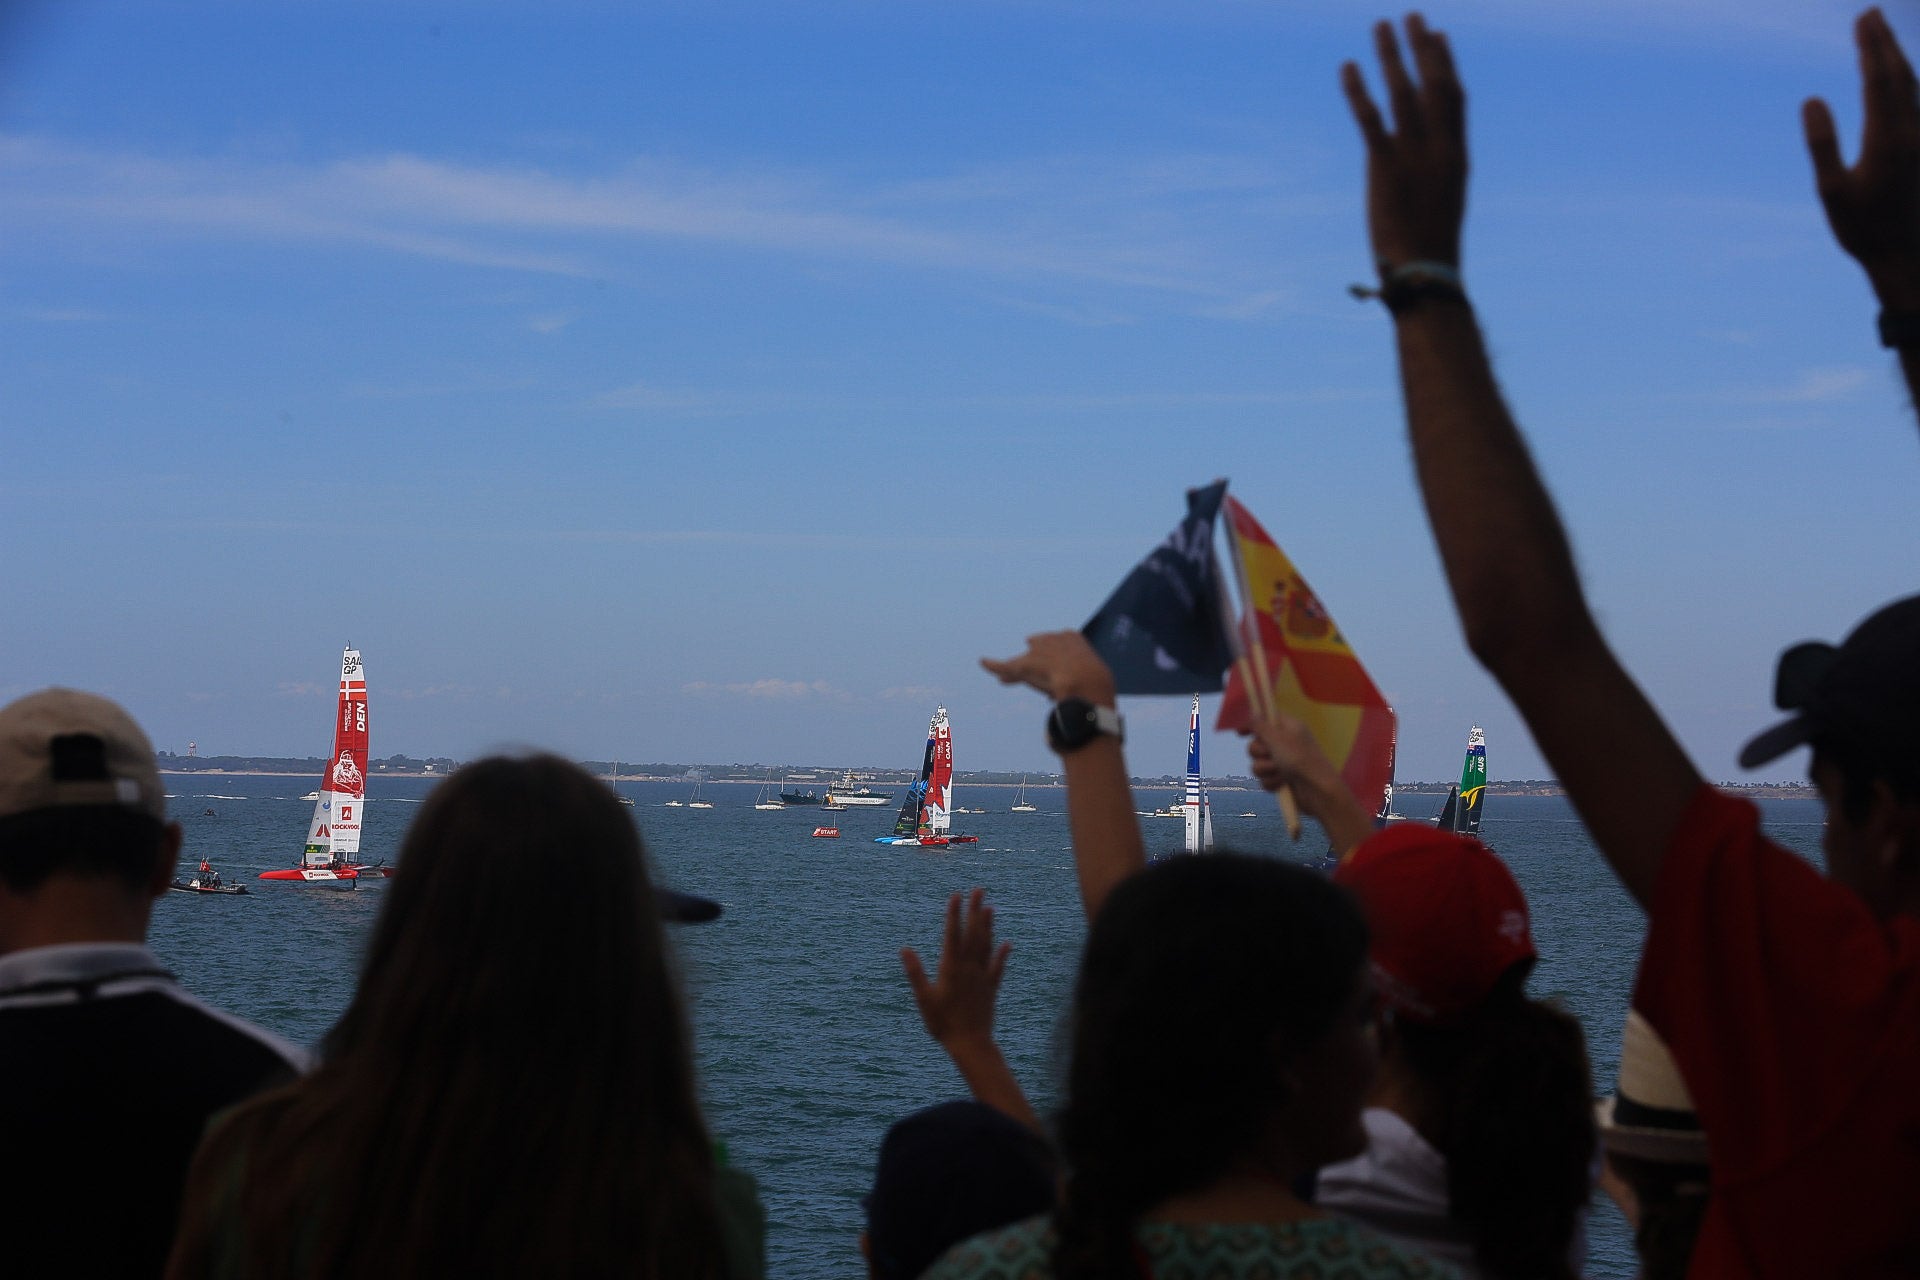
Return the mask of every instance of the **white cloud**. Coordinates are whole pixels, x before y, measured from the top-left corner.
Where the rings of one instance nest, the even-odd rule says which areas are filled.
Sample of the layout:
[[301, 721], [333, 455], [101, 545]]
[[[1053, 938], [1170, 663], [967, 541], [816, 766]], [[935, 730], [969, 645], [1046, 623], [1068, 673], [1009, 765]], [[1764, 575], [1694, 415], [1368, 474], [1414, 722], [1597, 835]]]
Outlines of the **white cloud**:
[[1770, 386], [1722, 390], [1702, 394], [1699, 398], [1715, 403], [1763, 406], [1782, 406], [1824, 404], [1846, 399], [1868, 384], [1874, 376], [1873, 370], [1858, 365], [1804, 369], [1792, 382]]
[[[1256, 279], [1274, 221], [1292, 209], [1321, 216], [1326, 197], [1282, 197], [1282, 175], [1273, 161], [1181, 155], [1112, 161], [1049, 157], [926, 180], [864, 183], [833, 173], [767, 166], [719, 172], [642, 159], [599, 174], [563, 174], [524, 166], [466, 164], [401, 153], [306, 165], [235, 158], [160, 158], [80, 149], [47, 139], [0, 137], [0, 213], [16, 223], [38, 219], [65, 235], [87, 226], [131, 226], [194, 238], [246, 236], [282, 242], [361, 246], [483, 267], [581, 277], [614, 273], [624, 253], [649, 242], [675, 241], [805, 258], [1177, 295], [1225, 316], [1257, 314], [1277, 295], [1272, 282]], [[1057, 305], [1077, 323], [1112, 323], [1117, 311], [1072, 301]]]
[[763, 678], [748, 682], [717, 683], [705, 681], [694, 681], [682, 685], [682, 691], [697, 695], [727, 695], [754, 699], [789, 700], [820, 698], [843, 701], [850, 700], [850, 695], [823, 680], [793, 681], [774, 678]]

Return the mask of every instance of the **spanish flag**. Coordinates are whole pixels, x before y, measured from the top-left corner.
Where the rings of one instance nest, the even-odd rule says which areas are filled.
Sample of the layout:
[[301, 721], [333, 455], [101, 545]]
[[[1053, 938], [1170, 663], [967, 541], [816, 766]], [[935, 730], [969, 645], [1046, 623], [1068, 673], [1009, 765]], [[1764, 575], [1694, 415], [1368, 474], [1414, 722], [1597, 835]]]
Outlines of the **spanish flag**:
[[1283, 551], [1238, 501], [1228, 496], [1224, 502], [1228, 539], [1234, 553], [1245, 609], [1238, 628], [1248, 664], [1236, 663], [1226, 687], [1217, 725], [1220, 730], [1247, 731], [1252, 727], [1246, 682], [1251, 675], [1255, 696], [1305, 723], [1358, 801], [1371, 813], [1391, 778], [1395, 716], [1324, 607]]

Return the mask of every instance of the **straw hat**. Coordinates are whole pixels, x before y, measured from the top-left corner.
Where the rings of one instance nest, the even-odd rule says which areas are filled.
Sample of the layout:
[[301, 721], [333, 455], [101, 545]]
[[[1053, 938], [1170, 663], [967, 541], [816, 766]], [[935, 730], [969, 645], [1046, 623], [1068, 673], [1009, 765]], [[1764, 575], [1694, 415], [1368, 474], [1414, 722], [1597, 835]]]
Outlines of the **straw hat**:
[[1692, 1098], [1667, 1046], [1649, 1022], [1636, 1010], [1629, 1009], [1624, 1028], [1616, 1094], [1596, 1104], [1596, 1121], [1602, 1146], [1607, 1152], [1660, 1163], [1698, 1165], [1709, 1164], [1707, 1139], [1694, 1112]]

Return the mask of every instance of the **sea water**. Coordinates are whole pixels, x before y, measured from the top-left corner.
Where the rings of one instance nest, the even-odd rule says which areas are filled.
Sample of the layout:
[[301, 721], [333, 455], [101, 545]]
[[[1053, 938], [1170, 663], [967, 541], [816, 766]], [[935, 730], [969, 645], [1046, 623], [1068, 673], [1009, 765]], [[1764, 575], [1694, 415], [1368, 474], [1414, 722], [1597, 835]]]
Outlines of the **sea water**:
[[[955, 816], [955, 830], [978, 835], [981, 843], [929, 849], [872, 844], [893, 822], [892, 806], [825, 813], [817, 809], [753, 810], [757, 784], [709, 784], [710, 811], [664, 807], [687, 791], [683, 783], [623, 783], [661, 882], [723, 901], [719, 922], [672, 929], [690, 1001], [707, 1120], [735, 1164], [756, 1175], [767, 1212], [769, 1274], [799, 1280], [863, 1274], [855, 1243], [876, 1149], [887, 1124], [912, 1110], [965, 1093], [957, 1073], [922, 1030], [900, 967], [899, 948], [912, 944], [933, 967], [947, 895], [982, 885], [995, 908], [997, 934], [1014, 945], [999, 1001], [997, 1033], [1010, 1064], [1043, 1114], [1057, 1101], [1062, 1070], [1061, 1020], [1084, 931], [1061, 790], [1028, 788], [1041, 813], [1009, 814], [1014, 787], [958, 787], [955, 802], [990, 812]], [[183, 868], [204, 855], [228, 879], [249, 885], [244, 897], [165, 894], [155, 910], [151, 942], [160, 957], [198, 997], [302, 1044], [315, 1045], [349, 1002], [364, 941], [388, 886], [375, 881], [354, 892], [254, 879], [258, 871], [294, 864], [311, 814], [313, 778], [172, 774], [170, 808], [187, 832]], [[1645, 924], [1562, 799], [1490, 796], [1483, 837], [1505, 857], [1530, 899], [1540, 959], [1530, 989], [1558, 1000], [1585, 1025], [1598, 1090], [1614, 1083], [1620, 1033]], [[1259, 792], [1213, 792], [1214, 828], [1220, 847], [1309, 859], [1325, 847], [1313, 832], [1290, 845], [1271, 799]], [[362, 855], [395, 859], [404, 830], [434, 779], [370, 777]], [[1630, 1236], [1610, 1202], [1597, 1195], [1590, 1230], [1589, 1276], [1633, 1275]], [[1820, 814], [1816, 801], [1764, 801], [1768, 832], [1803, 853], [1818, 851]], [[1180, 820], [1141, 817], [1150, 852], [1173, 852], [1184, 837]], [[1138, 808], [1156, 809], [1178, 799], [1171, 789], [1138, 791]], [[1399, 795], [1410, 814], [1438, 808], [1441, 796]], [[811, 838], [820, 823], [839, 826], [840, 839]]]

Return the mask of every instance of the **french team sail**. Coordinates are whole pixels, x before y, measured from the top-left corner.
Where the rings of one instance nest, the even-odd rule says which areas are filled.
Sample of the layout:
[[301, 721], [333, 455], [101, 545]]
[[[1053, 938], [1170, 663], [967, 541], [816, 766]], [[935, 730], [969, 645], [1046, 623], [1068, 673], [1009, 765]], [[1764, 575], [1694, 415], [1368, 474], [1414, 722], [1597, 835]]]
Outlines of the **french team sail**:
[[344, 650], [331, 756], [319, 795], [303, 857], [305, 867], [324, 867], [338, 859], [348, 859], [359, 851], [368, 754], [367, 692], [360, 652], [350, 648]]
[[1190, 712], [1189, 731], [1189, 746], [1185, 784], [1184, 806], [1185, 850], [1190, 853], [1209, 851], [1213, 847], [1210, 809], [1201, 784], [1199, 756], [1199, 696], [1194, 695]]

